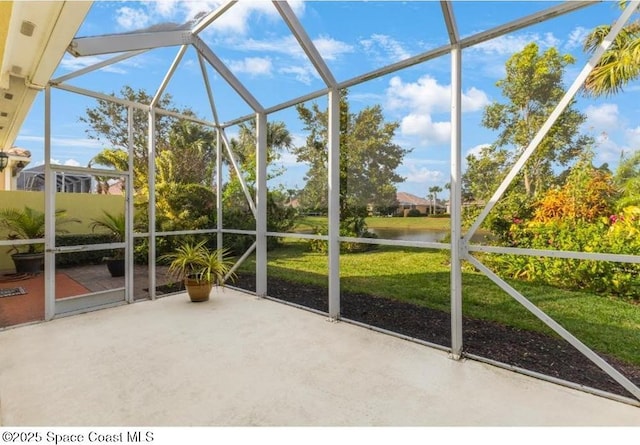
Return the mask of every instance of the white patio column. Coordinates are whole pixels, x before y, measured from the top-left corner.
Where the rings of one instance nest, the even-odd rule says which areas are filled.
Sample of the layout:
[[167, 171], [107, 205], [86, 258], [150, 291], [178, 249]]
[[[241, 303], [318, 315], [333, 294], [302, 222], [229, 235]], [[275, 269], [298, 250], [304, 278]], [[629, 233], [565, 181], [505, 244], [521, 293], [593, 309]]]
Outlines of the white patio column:
[[134, 188], [133, 184], [134, 178], [134, 143], [133, 139], [134, 113], [134, 108], [130, 104], [127, 109], [128, 135], [128, 176], [126, 180], [125, 213], [126, 228], [125, 235], [126, 248], [125, 249], [126, 259], [125, 276], [126, 298], [127, 302], [131, 303], [135, 302], [134, 287], [135, 273], [134, 256]]
[[216, 218], [217, 240], [216, 248], [223, 248], [223, 235], [222, 231], [223, 227], [223, 216], [222, 183], [222, 142], [221, 131], [218, 126], [216, 129], [216, 176], [215, 180], [216, 196]]
[[339, 319], [340, 315], [340, 243], [339, 239], [340, 225], [340, 132], [340, 91], [336, 88], [332, 88], [328, 95], [329, 112], [328, 121], [328, 258], [329, 263], [328, 280], [328, 297], [329, 317], [333, 320]]
[[256, 222], [256, 294], [262, 298], [267, 295], [267, 185], [267, 118], [265, 113], [257, 113], [256, 116]]
[[457, 360], [461, 357], [463, 345], [462, 318], [462, 275], [461, 252], [465, 245], [462, 241], [461, 213], [462, 209], [461, 203], [462, 199], [461, 174], [461, 88], [461, 72], [462, 66], [460, 45], [456, 45], [451, 52], [451, 171], [450, 180], [451, 238], [451, 269], [450, 273], [451, 297], [451, 339], [452, 357]]
[[55, 255], [54, 251], [55, 245], [55, 204], [56, 182], [56, 175], [51, 168], [51, 90], [47, 84], [44, 91], [44, 152], [45, 180], [44, 187], [45, 235], [45, 249], [44, 292], [45, 320], [51, 320], [55, 315]]
[[149, 243], [148, 258], [149, 265], [148, 269], [149, 277], [148, 275], [149, 296], [154, 301], [156, 297], [156, 229], [155, 225], [156, 215], [155, 182], [155, 162], [156, 150], [155, 127], [155, 112], [152, 106], [148, 112], [148, 188], [149, 192], [148, 207], [148, 239]]

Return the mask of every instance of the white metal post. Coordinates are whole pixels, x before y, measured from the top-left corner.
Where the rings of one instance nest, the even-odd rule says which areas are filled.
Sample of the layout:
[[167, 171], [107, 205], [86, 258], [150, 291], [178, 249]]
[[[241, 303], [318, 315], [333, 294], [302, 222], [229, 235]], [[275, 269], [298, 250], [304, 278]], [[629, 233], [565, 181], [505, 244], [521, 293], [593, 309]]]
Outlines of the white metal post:
[[151, 106], [148, 113], [148, 188], [149, 192], [148, 201], [148, 232], [149, 248], [148, 252], [149, 272], [148, 282], [149, 288], [149, 296], [154, 301], [156, 297], [156, 213], [155, 184], [155, 160], [156, 150], [155, 127], [155, 112]]
[[453, 358], [457, 360], [461, 357], [463, 346], [462, 315], [462, 278], [461, 249], [466, 245], [462, 242], [461, 211], [461, 156], [461, 96], [462, 92], [461, 77], [461, 48], [457, 44], [451, 51], [451, 164], [450, 191], [451, 231], [451, 270], [450, 274], [451, 296], [451, 353]]
[[265, 113], [257, 113], [256, 116], [256, 214], [256, 294], [262, 297], [267, 295], [267, 185], [267, 118]]
[[340, 227], [340, 92], [337, 88], [333, 88], [329, 91], [328, 98], [329, 111], [328, 122], [328, 237], [328, 257], [329, 262], [328, 279], [328, 299], [329, 317], [333, 320], [338, 320], [340, 316], [340, 243], [339, 239]]
[[133, 235], [134, 229], [134, 204], [133, 200], [134, 190], [133, 184], [134, 176], [134, 144], [133, 139], [134, 107], [128, 106], [128, 172], [129, 174], [126, 180], [125, 203], [126, 207], [125, 212], [126, 229], [125, 234], [125, 240], [126, 244], [125, 251], [126, 264], [125, 271], [125, 293], [127, 302], [132, 303], [135, 301], [134, 288], [135, 272], [134, 259], [134, 239]]
[[223, 227], [223, 211], [222, 188], [222, 146], [221, 129], [217, 127], [216, 133], [217, 137], [216, 144], [216, 180], [215, 184], [216, 192], [216, 207], [217, 215], [216, 219], [217, 239], [217, 248], [223, 248], [223, 235], [222, 231]]
[[44, 205], [45, 211], [45, 282], [44, 291], [45, 320], [51, 320], [55, 315], [55, 255], [54, 251], [55, 247], [55, 205], [56, 181], [55, 174], [51, 168], [51, 91], [48, 85], [45, 90], [44, 113], [45, 111], [44, 134], [45, 189], [44, 197], [45, 201]]

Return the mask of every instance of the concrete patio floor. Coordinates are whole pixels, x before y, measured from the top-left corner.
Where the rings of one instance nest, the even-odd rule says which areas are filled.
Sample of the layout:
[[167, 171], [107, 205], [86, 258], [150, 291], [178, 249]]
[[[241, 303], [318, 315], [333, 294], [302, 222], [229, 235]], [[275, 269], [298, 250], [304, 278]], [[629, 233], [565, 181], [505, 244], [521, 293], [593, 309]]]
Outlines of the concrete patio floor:
[[322, 316], [225, 288], [206, 303], [192, 304], [184, 294], [68, 317], [0, 332], [0, 425], [10, 426], [343, 426], [447, 426], [640, 425], [640, 408], [548, 383], [474, 361], [453, 362], [444, 352], [345, 323], [332, 323]]

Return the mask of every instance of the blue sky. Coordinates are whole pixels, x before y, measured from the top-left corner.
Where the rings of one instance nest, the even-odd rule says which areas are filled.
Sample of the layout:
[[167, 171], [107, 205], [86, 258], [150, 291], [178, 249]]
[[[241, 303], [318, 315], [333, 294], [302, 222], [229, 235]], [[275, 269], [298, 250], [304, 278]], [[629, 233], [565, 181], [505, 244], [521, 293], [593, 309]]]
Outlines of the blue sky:
[[[446, 44], [448, 40], [439, 2], [342, 2], [338, 1], [306, 2], [290, 2], [296, 14], [338, 80], [347, 80], [393, 62]], [[446, 184], [449, 175], [450, 95], [450, 58], [446, 56], [350, 88], [352, 112], [373, 104], [381, 104], [386, 118], [399, 123], [395, 142], [412, 151], [397, 171], [406, 179], [397, 189], [425, 197], [430, 186]], [[323, 88], [321, 80], [271, 3], [266, 1], [241, 1], [201, 36], [262, 104], [268, 107]], [[494, 84], [503, 76], [505, 60], [531, 42], [536, 42], [543, 50], [555, 45], [561, 52], [573, 54], [578, 62], [567, 69], [567, 82], [571, 82], [587, 60], [580, 46], [588, 30], [600, 24], [611, 23], [619, 14], [616, 2], [604, 2], [570, 14], [463, 50], [463, 154], [472, 153], [495, 139], [495, 134], [480, 125], [483, 107], [495, 100], [503, 100]], [[579, 96], [577, 106], [588, 118], [582, 130], [596, 138], [596, 162], [615, 165], [622, 151], [628, 152], [640, 148], [640, 83], [636, 82], [625, 89], [625, 94], [594, 100]], [[165, 22], [184, 23], [200, 12], [214, 9], [221, 2], [168, 0], [141, 2], [95, 2], [78, 34], [84, 36], [126, 32]], [[58, 164], [85, 165], [105, 144], [87, 139], [84, 125], [78, 121], [86, 108], [96, 106], [93, 100], [54, 89], [52, 157]], [[151, 93], [157, 89], [177, 52], [177, 47], [152, 51], [91, 74], [72, 80], [70, 84], [106, 93], [117, 92], [124, 85], [145, 89]], [[464, 37], [552, 6], [559, 2], [492, 2], [474, 1], [453, 4], [460, 34]], [[168, 88], [178, 107], [189, 106], [204, 119], [212, 119], [195, 53], [190, 48]], [[252, 113], [250, 107], [212, 70], [208, 70], [220, 118], [223, 122]], [[32, 151], [33, 166], [43, 162], [43, 106], [38, 98], [15, 144]], [[288, 188], [303, 186], [306, 168], [286, 152], [277, 163], [286, 172], [276, 180]], [[284, 121], [299, 145], [304, 141], [305, 135], [294, 109], [288, 109], [271, 115], [268, 119]], [[102, 57], [74, 58], [66, 54], [55, 75], [62, 75], [99, 61]], [[319, 98], [318, 103], [325, 107], [327, 100]]]

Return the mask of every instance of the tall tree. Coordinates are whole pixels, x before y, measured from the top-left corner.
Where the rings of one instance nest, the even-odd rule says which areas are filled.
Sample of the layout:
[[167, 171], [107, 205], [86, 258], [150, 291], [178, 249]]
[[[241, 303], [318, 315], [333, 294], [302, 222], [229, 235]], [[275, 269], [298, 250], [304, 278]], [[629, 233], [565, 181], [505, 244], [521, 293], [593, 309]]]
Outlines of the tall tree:
[[[254, 194], [255, 193], [256, 169], [256, 124], [254, 119], [247, 123], [240, 124], [237, 138], [231, 139], [230, 144], [233, 152], [241, 166], [245, 182]], [[282, 151], [292, 149], [292, 138], [284, 122], [276, 121], [267, 123], [267, 163], [271, 165], [280, 158]], [[240, 182], [234, 170], [230, 175], [230, 179], [225, 189], [224, 195], [226, 202], [234, 206], [242, 205], [248, 209], [241, 189]], [[268, 175], [268, 180], [283, 174], [279, 169], [271, 169]]]
[[[513, 55], [506, 63], [506, 77], [496, 84], [508, 101], [504, 103], [495, 102], [485, 108], [482, 122], [485, 127], [499, 131], [498, 138], [494, 144], [496, 148], [509, 147], [517, 157], [525, 149], [564, 94], [562, 79], [566, 66], [575, 62], [571, 55], [560, 55], [556, 48], [550, 48], [540, 55], [538, 46], [534, 43], [530, 43], [520, 52]], [[583, 149], [591, 143], [591, 138], [579, 134], [579, 127], [587, 117], [573, 108], [575, 101], [572, 101], [559, 118], [528, 161], [523, 170], [523, 180], [526, 196], [533, 197], [546, 189], [548, 178], [553, 177], [553, 166], [558, 165], [565, 165], [575, 158]]]
[[216, 153], [215, 146], [215, 131], [209, 128], [182, 119], [171, 127], [168, 137], [168, 149], [161, 152], [171, 152], [173, 159], [173, 169], [172, 182], [206, 185], [212, 185]]
[[[600, 61], [586, 79], [584, 87], [586, 94], [594, 97], [603, 96], [609, 96], [621, 92], [624, 86], [630, 82], [640, 77], [640, 20], [635, 20], [624, 27], [608, 49], [603, 55]], [[611, 25], [601, 25], [592, 30], [585, 40], [583, 47], [587, 53], [593, 53], [600, 45], [611, 29]], [[625, 8], [629, 1], [620, 1], [620, 6]]]
[[[393, 206], [396, 199], [396, 184], [405, 180], [395, 172], [409, 151], [392, 142], [399, 124], [395, 122], [385, 122], [381, 107], [377, 105], [367, 107], [356, 113], [349, 113], [348, 92], [343, 90], [340, 101], [340, 208], [343, 219], [365, 210], [368, 205], [381, 208]], [[300, 118], [309, 134], [304, 145], [294, 149], [298, 162], [306, 162], [309, 167], [306, 177], [306, 184], [300, 196], [304, 207], [319, 209], [326, 209], [328, 196], [327, 185], [328, 159], [328, 110], [323, 110], [315, 103], [308, 107], [300, 103], [296, 108]]]
[[[98, 100], [96, 107], [86, 109], [86, 116], [79, 117], [81, 122], [87, 123], [89, 127], [86, 131], [89, 138], [106, 142], [110, 147], [124, 150], [128, 150], [128, 110], [127, 106], [105, 100]], [[148, 156], [148, 114], [143, 110], [134, 107], [133, 116], [133, 145], [136, 163], [142, 168], [146, 168]], [[158, 151], [165, 149], [171, 127], [172, 118], [164, 115], [156, 115], [155, 125]], [[119, 97], [129, 101], [150, 105], [152, 97], [142, 89], [137, 91], [129, 86], [124, 86], [120, 92]], [[159, 102], [158, 107], [178, 112], [176, 108], [172, 106], [172, 96], [164, 94]], [[182, 110], [182, 113], [192, 113], [188, 110]], [[116, 96], [114, 92], [112, 96]]]

